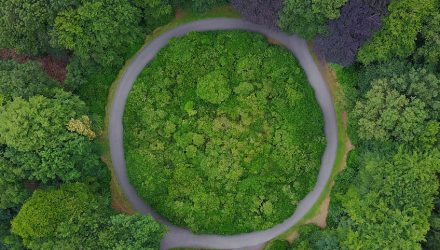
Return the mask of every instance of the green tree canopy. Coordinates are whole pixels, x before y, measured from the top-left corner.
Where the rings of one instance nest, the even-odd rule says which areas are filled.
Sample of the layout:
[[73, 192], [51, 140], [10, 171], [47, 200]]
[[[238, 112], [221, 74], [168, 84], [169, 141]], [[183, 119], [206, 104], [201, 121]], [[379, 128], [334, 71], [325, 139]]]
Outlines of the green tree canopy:
[[24, 245], [30, 249], [76, 249], [80, 246], [85, 249], [158, 249], [161, 239], [165, 232], [165, 227], [159, 224], [149, 217], [142, 216], [116, 215], [111, 211], [108, 196], [97, 193], [86, 184], [76, 183], [74, 184], [62, 185], [59, 189], [53, 188], [35, 191], [30, 199], [26, 202], [12, 221], [12, 232], [23, 238]]
[[319, 33], [325, 33], [327, 21], [338, 18], [340, 14], [340, 9], [348, 0], [335, 0], [331, 1], [325, 0], [285, 0], [283, 8], [280, 14], [279, 26], [285, 31], [297, 34], [307, 39], [312, 39]]
[[175, 8], [189, 8], [195, 11], [200, 12], [206, 11], [215, 7], [227, 4], [228, 0], [171, 0], [172, 4]]
[[[434, 124], [438, 120], [440, 112], [440, 102], [439, 98], [440, 88], [440, 80], [434, 75], [423, 69], [418, 69], [414, 68], [404, 74], [386, 79], [380, 79], [373, 81], [371, 90], [366, 93], [364, 99], [358, 101], [353, 112], [354, 117], [358, 120], [358, 124], [359, 128], [358, 133], [362, 139], [379, 141], [383, 142], [388, 141], [393, 141], [405, 143], [412, 143], [417, 142], [422, 134], [426, 132], [431, 120]], [[434, 133], [433, 138], [437, 137]]]
[[30, 199], [23, 205], [18, 214], [12, 221], [12, 232], [22, 237], [25, 245], [30, 249], [76, 249], [80, 246], [97, 249], [97, 234], [100, 230], [101, 220], [109, 216], [108, 201], [97, 196], [84, 184], [76, 183], [78, 184], [63, 185], [60, 189], [36, 190]]
[[16, 48], [18, 52], [36, 54], [47, 53], [50, 49], [50, 36], [49, 34], [53, 27], [55, 18], [58, 12], [66, 8], [76, 1], [62, 0], [36, 0], [32, 1], [24, 0], [0, 0], [0, 47], [7, 47]]
[[118, 66], [122, 64], [123, 58], [129, 47], [135, 44], [141, 37], [141, 29], [140, 25], [141, 17], [141, 10], [131, 5], [128, 1], [108, 0], [100, 0], [98, 1], [88, 1], [76, 9], [69, 9], [60, 13], [55, 20], [53, 35], [55, 43], [65, 49], [73, 50], [74, 54], [86, 61], [90, 60], [102, 66]]
[[358, 60], [364, 64], [368, 64], [377, 61], [381, 62], [388, 61], [395, 57], [403, 59], [412, 55], [416, 49], [416, 44], [417, 36], [422, 30], [423, 25], [431, 15], [436, 11], [437, 0], [414, 0], [410, 1], [406, 0], [393, 0], [388, 7], [389, 15], [384, 18], [382, 29], [374, 35], [370, 42], [366, 43], [360, 50], [358, 54]]
[[439, 7], [427, 18], [426, 22], [422, 27], [421, 33], [423, 38], [423, 46], [419, 47], [416, 53], [416, 58], [420, 58], [427, 63], [438, 64], [440, 63], [440, 2]]
[[246, 32], [221, 32], [191, 33], [181, 38], [173, 39], [141, 73], [129, 95], [124, 116], [124, 137], [126, 149], [127, 171], [131, 181], [139, 193], [159, 212], [176, 224], [186, 226], [197, 232], [234, 233], [266, 229], [282, 221], [293, 213], [296, 203], [311, 190], [315, 182], [325, 141], [323, 134], [322, 115], [306, 76], [292, 54], [280, 47], [268, 44], [264, 37]]
[[438, 188], [438, 180], [435, 173], [439, 171], [440, 153], [436, 150], [428, 154], [399, 152], [392, 159], [388, 160], [372, 157], [366, 162], [365, 167], [360, 174], [360, 182], [348, 190], [343, 199], [343, 205], [348, 215], [348, 221], [340, 225], [339, 230], [343, 237], [341, 244], [349, 249], [383, 249], [387, 248], [394, 249], [420, 249], [420, 244], [429, 228], [428, 220], [433, 206], [433, 198]]
[[174, 11], [171, 5], [168, 0], [131, 0], [134, 6], [139, 7], [142, 11], [142, 22], [145, 29], [147, 33], [151, 32], [157, 27], [167, 23], [172, 18]]
[[145, 216], [137, 214], [130, 216], [123, 214], [111, 216], [109, 224], [104, 230], [99, 233], [99, 238], [100, 246], [104, 249], [127, 250], [150, 249], [160, 249], [160, 242], [166, 231], [165, 227], [155, 221], [149, 216]]
[[0, 108], [0, 144], [6, 145], [1, 155], [7, 163], [9, 169], [19, 178], [26, 180], [33, 180], [45, 182], [58, 181], [56, 180], [69, 181], [76, 180], [82, 176], [92, 174], [86, 170], [96, 166], [98, 158], [93, 149], [91, 141], [86, 137], [74, 132], [70, 132], [67, 127], [70, 119], [81, 117], [85, 112], [85, 104], [70, 93], [57, 89], [53, 97], [35, 96], [31, 97], [27, 100], [19, 97]]
[[27, 62], [21, 64], [11, 60], [4, 61], [0, 59], [0, 97], [5, 101], [10, 100], [16, 97], [21, 97], [25, 99], [38, 94], [45, 95], [49, 94], [50, 88], [55, 86], [55, 83], [44, 73], [39, 65], [33, 62]]

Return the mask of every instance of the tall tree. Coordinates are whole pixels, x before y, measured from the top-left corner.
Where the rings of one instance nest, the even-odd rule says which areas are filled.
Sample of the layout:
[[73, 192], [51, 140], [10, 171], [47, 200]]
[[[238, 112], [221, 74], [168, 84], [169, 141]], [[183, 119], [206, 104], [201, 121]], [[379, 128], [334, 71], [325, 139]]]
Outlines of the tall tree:
[[76, 9], [71, 9], [61, 12], [55, 20], [55, 27], [52, 33], [55, 43], [63, 48], [73, 50], [74, 54], [85, 61], [91, 61], [103, 66], [118, 66], [123, 63], [123, 59], [129, 47], [134, 45], [141, 37], [141, 29], [140, 25], [141, 17], [141, 11], [126, 1], [110, 0], [100, 0], [98, 1], [88, 1]]
[[368, 64], [376, 61], [383, 62], [388, 61], [392, 58], [407, 58], [415, 51], [417, 36], [421, 31], [424, 23], [436, 9], [437, 0], [416, 0], [412, 1], [402, 0], [396, 0], [391, 2], [388, 8], [390, 14], [384, 18], [382, 29], [373, 36], [372, 40], [364, 45], [359, 52], [358, 59], [361, 63]]
[[349, 249], [383, 249], [387, 248], [394, 249], [421, 249], [420, 244], [429, 228], [428, 220], [433, 204], [433, 199], [438, 187], [438, 180], [435, 173], [439, 171], [440, 156], [438, 150], [426, 154], [398, 152], [392, 159], [386, 160], [374, 157], [369, 159], [360, 175], [360, 180], [356, 186], [352, 186], [345, 195], [343, 205], [348, 214], [348, 221], [340, 225], [338, 230], [342, 238], [341, 245]]
[[340, 14], [340, 9], [348, 0], [336, 0], [332, 1], [324, 0], [285, 0], [283, 8], [281, 12], [279, 26], [285, 31], [295, 33], [307, 39], [313, 39], [317, 34], [326, 32], [326, 28], [325, 26], [328, 20], [332, 20], [338, 18]]
[[99, 233], [99, 241], [101, 249], [125, 249], [129, 250], [146, 249], [160, 249], [160, 242], [166, 231], [165, 227], [155, 221], [150, 217], [137, 214], [130, 216], [123, 214], [111, 216], [110, 219], [110, 223], [104, 230]]
[[0, 0], [0, 47], [9, 47], [17, 49], [18, 52], [22, 53], [39, 54], [48, 52], [50, 49], [50, 36], [49, 34], [53, 27], [55, 18], [58, 12], [68, 7], [70, 3], [75, 2], [68, 0], [36, 0], [32, 1], [24, 0]]
[[162, 25], [168, 22], [172, 17], [174, 12], [172, 6], [168, 0], [131, 0], [134, 6], [139, 7], [142, 11], [142, 22], [145, 29], [148, 34], [157, 27]]
[[433, 64], [440, 64], [440, 2], [437, 11], [433, 12], [426, 22], [422, 27], [421, 33], [423, 40], [423, 44], [417, 50], [416, 55], [416, 59], [421, 59], [425, 62]]
[[357, 103], [353, 113], [354, 117], [358, 120], [359, 129], [358, 131], [359, 135], [362, 139], [379, 141], [383, 142], [388, 141], [392, 141], [404, 143], [414, 143], [418, 141], [422, 135], [429, 127], [429, 121], [435, 122], [438, 120], [440, 104], [439, 103], [440, 81], [435, 75], [431, 74], [424, 69], [411, 69], [409, 72], [404, 74], [387, 79], [380, 79], [373, 82], [371, 90], [366, 93], [365, 98]]
[[0, 143], [6, 146], [2, 155], [8, 162], [10, 168], [23, 180], [34, 180], [43, 182], [62, 181], [72, 181], [88, 174], [94, 175], [89, 170], [97, 165], [98, 158], [93, 149], [91, 141], [85, 136], [68, 130], [68, 123], [73, 118], [80, 118], [85, 112], [85, 104], [72, 94], [57, 89], [53, 97], [35, 96], [31, 97], [27, 100], [19, 97], [0, 108]]
[[338, 19], [329, 21], [327, 28], [329, 32], [325, 35], [319, 35], [314, 42], [314, 47], [317, 53], [328, 61], [346, 66], [350, 65], [355, 61], [358, 50], [373, 34], [373, 32], [379, 29], [381, 24], [380, 14], [374, 10], [362, 0], [350, 0], [341, 10], [341, 15]]
[[40, 94], [41, 95], [48, 95], [50, 92], [50, 88], [54, 87], [55, 85], [54, 81], [49, 78], [42, 70], [40, 66], [34, 62], [18, 63], [11, 60], [5, 61], [0, 60], [0, 95], [5, 102], [13, 98], [20, 97], [27, 99], [32, 96]]
[[257, 24], [260, 24], [273, 29], [278, 30], [278, 20], [279, 12], [281, 9], [283, 4], [282, 0], [231, 0], [231, 4], [245, 19]]
[[12, 222], [12, 232], [23, 238], [23, 242], [26, 247], [30, 249], [76, 249], [80, 246], [86, 249], [99, 249], [97, 242], [98, 240], [97, 235], [105, 218], [110, 212], [108, 208], [109, 204], [107, 198], [100, 198], [91, 191], [89, 187], [84, 184], [77, 183], [63, 186], [59, 189], [37, 190], [33, 193], [32, 197], [24, 204], [17, 215]]
[[159, 249], [161, 239], [166, 231], [165, 227], [156, 222], [150, 217], [138, 215], [131, 216], [127, 215], [114, 215], [109, 206], [109, 200], [107, 195], [102, 195], [88, 185], [81, 183], [63, 185], [58, 189], [53, 188], [35, 191], [32, 196], [23, 206], [12, 222], [12, 232], [23, 238], [24, 245], [30, 249], [116, 249]]

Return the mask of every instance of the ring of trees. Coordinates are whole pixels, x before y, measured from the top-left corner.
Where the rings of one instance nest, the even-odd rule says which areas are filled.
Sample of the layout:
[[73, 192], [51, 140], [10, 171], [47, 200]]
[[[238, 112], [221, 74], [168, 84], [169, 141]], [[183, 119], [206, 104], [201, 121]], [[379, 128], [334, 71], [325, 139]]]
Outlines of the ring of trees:
[[[128, 199], [132, 204], [134, 209], [140, 212], [150, 214], [157, 220], [166, 224], [171, 225], [168, 221], [158, 214], [147, 204], [139, 197], [127, 177], [123, 146], [122, 133], [122, 118], [125, 104], [132, 86], [136, 79], [143, 69], [154, 57], [158, 51], [166, 45], [171, 38], [185, 34], [191, 31], [207, 31], [236, 29], [249, 31], [262, 34], [277, 41], [296, 55], [301, 64], [306, 64], [310, 62], [302, 62], [300, 61], [312, 60], [310, 54], [302, 55], [303, 58], [298, 58], [298, 53], [302, 49], [307, 49], [306, 42], [295, 37], [290, 37], [280, 32], [272, 31], [261, 26], [252, 24], [236, 19], [220, 19], [220, 23], [213, 20], [204, 20], [207, 21], [213, 21], [207, 26], [199, 25], [202, 21], [190, 23], [179, 27], [162, 35], [152, 42], [139, 53], [125, 72], [120, 81], [120, 84], [113, 100], [113, 105], [110, 117], [109, 138], [113, 164], [120, 183]], [[298, 221], [311, 207], [317, 199], [323, 188], [323, 183], [327, 183], [336, 156], [337, 134], [335, 114], [330, 94], [325, 87], [325, 83], [321, 77], [312, 76], [310, 75], [318, 73], [316, 65], [310, 66], [310, 63], [308, 67], [316, 67], [311, 70], [306, 72], [308, 79], [314, 79], [315, 84], [311, 84], [315, 91], [319, 88], [325, 88], [325, 90], [319, 90], [326, 93], [315, 94], [318, 98], [318, 102], [324, 117], [325, 134], [327, 141], [327, 146], [323, 154], [320, 171], [318, 178], [317, 184], [314, 189], [304, 199], [299, 202], [298, 207], [303, 205], [303, 209], [297, 209], [293, 215], [282, 223], [270, 228], [265, 231], [273, 231], [266, 236], [267, 240], [286, 230]], [[193, 234], [185, 229], [179, 229], [179, 233], [186, 232], [194, 236]], [[319, 98], [326, 99], [320, 102]], [[177, 228], [173, 226], [172, 230]], [[324, 86], [316, 86], [321, 84]]]

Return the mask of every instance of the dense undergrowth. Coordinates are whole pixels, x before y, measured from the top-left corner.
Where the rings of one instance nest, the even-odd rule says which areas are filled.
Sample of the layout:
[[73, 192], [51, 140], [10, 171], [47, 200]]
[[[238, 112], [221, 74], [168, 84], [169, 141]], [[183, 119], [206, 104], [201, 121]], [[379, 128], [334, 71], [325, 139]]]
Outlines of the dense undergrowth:
[[294, 212], [296, 204], [314, 187], [325, 142], [323, 134], [323, 120], [312, 89], [298, 63], [289, 52], [277, 46], [269, 45], [262, 36], [243, 32], [228, 32], [191, 33], [183, 38], [173, 39], [144, 70], [137, 80], [129, 96], [124, 120], [126, 156], [129, 178], [143, 198], [174, 224], [185, 226], [198, 233], [217, 233], [228, 234], [266, 229], [284, 220]]

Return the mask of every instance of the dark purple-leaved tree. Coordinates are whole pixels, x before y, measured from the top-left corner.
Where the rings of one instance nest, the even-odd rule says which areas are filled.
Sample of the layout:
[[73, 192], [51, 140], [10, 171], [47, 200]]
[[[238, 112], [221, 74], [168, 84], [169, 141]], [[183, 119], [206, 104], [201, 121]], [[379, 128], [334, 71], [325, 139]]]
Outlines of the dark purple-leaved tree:
[[373, 9], [383, 15], [387, 14], [388, 12], [387, 8], [391, 0], [362, 0], [366, 3]]
[[231, 5], [247, 20], [257, 24], [264, 25], [273, 29], [279, 30], [277, 23], [278, 23], [278, 14], [282, 7], [282, 0], [231, 0]]
[[328, 30], [328, 34], [318, 36], [314, 42], [314, 48], [319, 57], [324, 58], [330, 62], [339, 64], [345, 66], [351, 65], [355, 60], [358, 49], [373, 35], [373, 32], [378, 30], [381, 25], [381, 13], [371, 8], [370, 5], [361, 0], [350, 0], [341, 10], [341, 14], [338, 19], [330, 21], [327, 26]]

